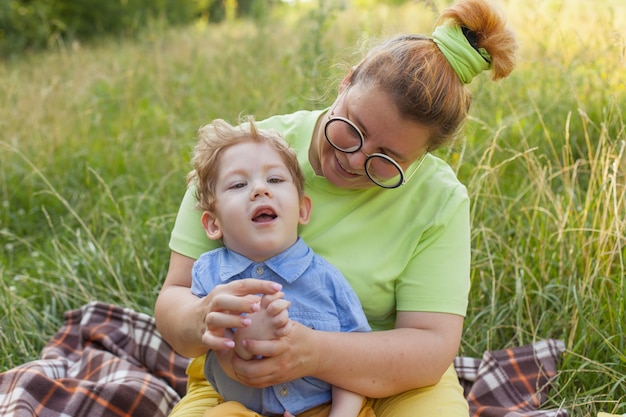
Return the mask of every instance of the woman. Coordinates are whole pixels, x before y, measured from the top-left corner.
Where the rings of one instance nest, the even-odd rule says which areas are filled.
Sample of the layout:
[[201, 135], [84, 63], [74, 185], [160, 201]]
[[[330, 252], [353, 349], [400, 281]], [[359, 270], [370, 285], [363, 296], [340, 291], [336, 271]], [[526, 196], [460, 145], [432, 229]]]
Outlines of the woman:
[[171, 255], [169, 270], [155, 307], [158, 329], [180, 354], [196, 358], [190, 366], [188, 392], [171, 414], [175, 417], [197, 415], [220, 400], [202, 376], [202, 356], [212, 348], [228, 375], [247, 385], [264, 388], [309, 375], [367, 397], [377, 416], [467, 416], [468, 409], [452, 364], [459, 347], [469, 288], [470, 244], [468, 193], [447, 164], [430, 153], [455, 135], [467, 115], [471, 97], [465, 86], [480, 72], [490, 69], [494, 80], [507, 76], [513, 70], [516, 41], [499, 11], [483, 0], [462, 0], [444, 11], [432, 37], [413, 35], [394, 37], [375, 48], [343, 78], [337, 98], [329, 110], [303, 111], [258, 122], [260, 128], [278, 130], [298, 153], [314, 208], [311, 220], [300, 231], [304, 240], [344, 274], [360, 298], [373, 331], [365, 334], [322, 332], [295, 324], [283, 336], [271, 341], [248, 340], [247, 349], [264, 359], [245, 362], [234, 354], [228, 329], [246, 326], [240, 313], [258, 310], [259, 294], [271, 294], [281, 290], [270, 283], [251, 279], [218, 287], [200, 300], [190, 294], [192, 264], [200, 254], [214, 247], [202, 230], [192, 188], [185, 194], [170, 241]]

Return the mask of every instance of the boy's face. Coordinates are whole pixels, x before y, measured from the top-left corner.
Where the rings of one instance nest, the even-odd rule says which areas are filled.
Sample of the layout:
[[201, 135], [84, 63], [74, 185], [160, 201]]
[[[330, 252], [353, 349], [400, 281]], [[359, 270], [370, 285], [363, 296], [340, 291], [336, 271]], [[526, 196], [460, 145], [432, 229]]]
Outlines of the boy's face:
[[222, 238], [224, 245], [236, 252], [258, 262], [263, 261], [285, 250], [296, 241], [298, 224], [305, 224], [309, 218], [311, 206], [310, 199], [306, 197], [301, 201], [291, 175], [279, 153], [267, 143], [244, 142], [225, 148], [219, 159], [219, 174], [216, 183], [215, 195], [216, 199], [215, 212], [203, 212], [202, 223], [209, 238], [214, 239]]

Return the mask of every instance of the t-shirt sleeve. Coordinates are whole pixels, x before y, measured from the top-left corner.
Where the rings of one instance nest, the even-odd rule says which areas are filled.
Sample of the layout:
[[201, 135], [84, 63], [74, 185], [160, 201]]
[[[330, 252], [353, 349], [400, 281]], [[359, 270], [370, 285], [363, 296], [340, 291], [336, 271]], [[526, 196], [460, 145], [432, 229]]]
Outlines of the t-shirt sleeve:
[[414, 255], [396, 286], [397, 311], [443, 311], [464, 316], [467, 308], [470, 283], [469, 274], [471, 253], [470, 248], [470, 234], [469, 201], [465, 187], [459, 186], [450, 191], [446, 203], [424, 232]]
[[186, 191], [180, 206], [172, 232], [170, 237], [169, 246], [171, 250], [191, 258], [196, 259], [203, 253], [221, 246], [221, 241], [214, 241], [209, 239], [206, 235], [201, 223], [201, 211], [195, 207], [196, 201], [194, 186], [190, 186]]
[[367, 332], [372, 330], [363, 311], [362, 306], [357, 295], [339, 272], [339, 277], [336, 277], [334, 282], [342, 282], [337, 291], [337, 306], [342, 332]]

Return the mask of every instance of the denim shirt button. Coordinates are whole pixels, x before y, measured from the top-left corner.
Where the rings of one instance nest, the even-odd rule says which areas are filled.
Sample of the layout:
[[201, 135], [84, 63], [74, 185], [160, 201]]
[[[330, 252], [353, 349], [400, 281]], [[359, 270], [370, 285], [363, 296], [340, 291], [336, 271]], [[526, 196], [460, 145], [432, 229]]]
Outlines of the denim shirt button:
[[281, 396], [283, 397], [287, 396], [288, 392], [288, 389], [286, 387], [282, 387], [280, 393]]
[[257, 275], [262, 275], [264, 272], [264, 268], [261, 266], [257, 266], [255, 271]]

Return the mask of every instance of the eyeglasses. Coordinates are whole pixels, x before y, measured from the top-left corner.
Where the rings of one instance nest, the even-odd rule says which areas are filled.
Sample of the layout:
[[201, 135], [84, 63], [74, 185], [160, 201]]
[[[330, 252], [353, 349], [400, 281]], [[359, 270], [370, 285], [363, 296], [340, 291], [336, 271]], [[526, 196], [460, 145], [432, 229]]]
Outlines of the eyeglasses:
[[407, 176], [401, 166], [390, 156], [380, 153], [367, 154], [362, 150], [364, 142], [364, 137], [361, 131], [353, 122], [346, 118], [334, 115], [334, 109], [332, 109], [328, 120], [325, 125], [324, 130], [325, 138], [333, 148], [345, 153], [352, 154], [361, 150], [366, 156], [365, 165], [365, 171], [370, 180], [382, 188], [391, 189], [399, 187], [407, 183], [420, 168], [427, 152], [422, 155], [411, 173]]

